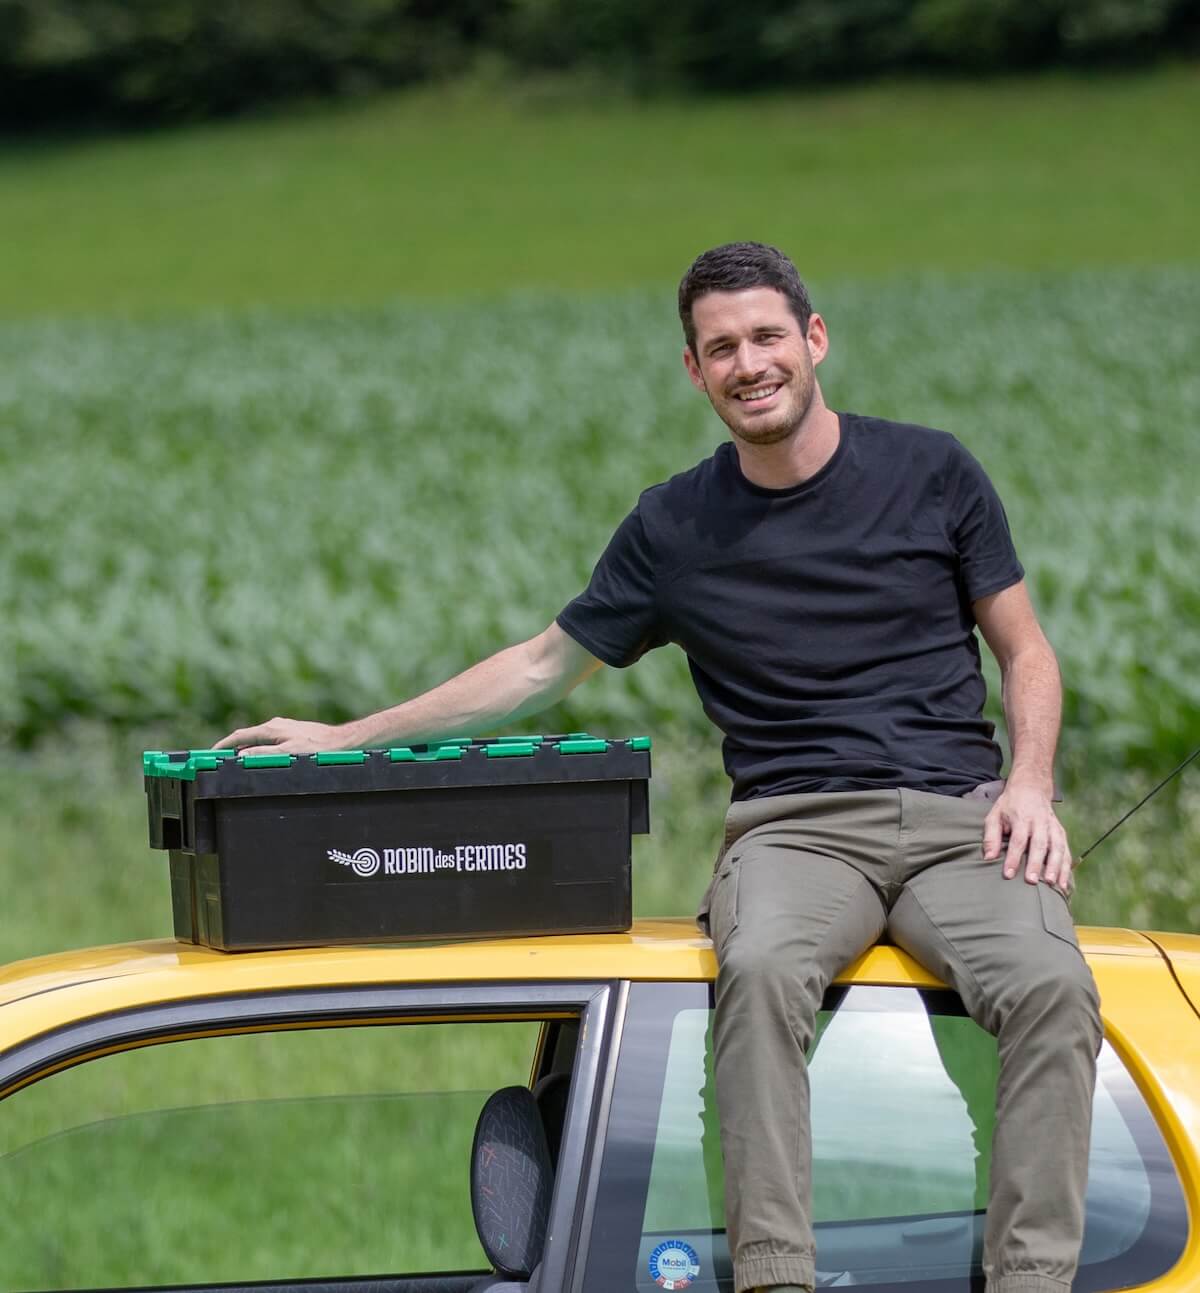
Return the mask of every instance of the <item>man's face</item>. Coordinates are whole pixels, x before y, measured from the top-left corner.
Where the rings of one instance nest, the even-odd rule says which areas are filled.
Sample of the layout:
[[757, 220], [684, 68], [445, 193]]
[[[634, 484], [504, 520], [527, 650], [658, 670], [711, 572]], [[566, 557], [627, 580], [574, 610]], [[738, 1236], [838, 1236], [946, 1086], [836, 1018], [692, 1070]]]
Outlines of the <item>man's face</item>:
[[695, 300], [692, 312], [696, 335], [696, 352], [685, 346], [684, 363], [695, 386], [706, 393], [715, 410], [736, 438], [752, 445], [769, 445], [788, 439], [799, 428], [812, 403], [816, 383], [814, 370], [829, 348], [821, 316], [812, 314], [806, 338], [782, 293], [768, 286], [732, 292], [710, 292]]

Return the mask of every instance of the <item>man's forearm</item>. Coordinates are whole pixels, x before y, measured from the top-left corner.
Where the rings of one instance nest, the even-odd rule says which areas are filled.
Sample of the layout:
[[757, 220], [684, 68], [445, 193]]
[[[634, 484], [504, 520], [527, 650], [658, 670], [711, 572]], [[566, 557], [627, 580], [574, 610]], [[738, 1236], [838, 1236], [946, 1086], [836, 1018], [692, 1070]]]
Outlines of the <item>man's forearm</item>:
[[544, 668], [533, 643], [527, 642], [508, 647], [428, 692], [393, 707], [342, 725], [345, 747], [361, 748], [393, 744], [410, 744], [474, 734], [541, 711], [563, 698], [575, 682], [557, 677]]
[[1053, 650], [1044, 642], [1026, 648], [1013, 656], [1002, 670], [1002, 695], [1012, 756], [1009, 780], [1031, 785], [1052, 795], [1054, 761], [1061, 721], [1062, 697], [1061, 678]]
[[1004, 875], [1011, 878], [1021, 869], [1028, 884], [1053, 883], [1065, 894], [1070, 890], [1071, 862], [1067, 837], [1052, 808], [1054, 758], [1061, 718], [1062, 697], [1060, 676], [1055, 655], [1038, 624], [1023, 581], [973, 604], [977, 621], [1000, 666], [1003, 701], [1013, 759], [1006, 786], [985, 819], [983, 841], [985, 859], [1003, 858]]
[[215, 748], [235, 748], [247, 753], [278, 751], [301, 755], [317, 751], [418, 743], [476, 733], [539, 711], [555, 703], [601, 666], [601, 662], [555, 624], [551, 624], [542, 634], [501, 651], [428, 692], [386, 710], [340, 725], [278, 717], [257, 725], [236, 730], [220, 740]]

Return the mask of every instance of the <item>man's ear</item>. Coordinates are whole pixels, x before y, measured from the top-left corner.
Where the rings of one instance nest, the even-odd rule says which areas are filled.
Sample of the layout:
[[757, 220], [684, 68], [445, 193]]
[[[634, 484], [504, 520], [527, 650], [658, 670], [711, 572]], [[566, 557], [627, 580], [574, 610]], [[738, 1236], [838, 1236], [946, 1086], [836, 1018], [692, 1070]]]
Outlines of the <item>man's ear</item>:
[[683, 362], [692, 383], [699, 391], [707, 393], [707, 387], [697, 361], [690, 346], [685, 344], [683, 351]]
[[829, 348], [829, 340], [826, 327], [823, 319], [818, 313], [813, 313], [810, 317], [806, 336], [806, 340], [814, 366], [820, 363], [827, 355]]

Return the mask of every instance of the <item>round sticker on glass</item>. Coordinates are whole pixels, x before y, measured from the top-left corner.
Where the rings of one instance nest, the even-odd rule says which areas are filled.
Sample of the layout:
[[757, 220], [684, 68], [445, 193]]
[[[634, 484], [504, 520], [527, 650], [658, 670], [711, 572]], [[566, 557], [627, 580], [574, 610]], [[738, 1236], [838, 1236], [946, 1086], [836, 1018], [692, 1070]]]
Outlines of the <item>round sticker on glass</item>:
[[686, 1242], [678, 1240], [669, 1240], [658, 1245], [652, 1252], [649, 1259], [649, 1273], [659, 1287], [669, 1291], [686, 1289], [700, 1274], [700, 1263], [698, 1253]]

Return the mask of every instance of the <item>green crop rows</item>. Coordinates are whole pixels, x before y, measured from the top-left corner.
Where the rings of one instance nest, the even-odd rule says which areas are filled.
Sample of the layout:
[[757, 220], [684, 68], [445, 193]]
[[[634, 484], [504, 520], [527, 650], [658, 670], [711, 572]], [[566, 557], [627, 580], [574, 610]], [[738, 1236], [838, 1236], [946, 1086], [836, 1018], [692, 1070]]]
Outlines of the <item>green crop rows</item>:
[[[585, 581], [592, 562], [640, 489], [708, 453], [724, 432], [682, 374], [676, 325], [663, 295], [625, 295], [596, 303], [536, 296], [503, 304], [285, 317], [262, 314], [153, 324], [63, 323], [0, 329], [3, 508], [10, 528], [0, 599], [0, 721], [22, 743], [83, 717], [130, 725], [168, 724], [176, 745], [204, 745], [233, 717], [348, 715], [423, 689], [497, 647], [540, 630]], [[1196, 273], [1127, 271], [1102, 275], [892, 281], [882, 286], [835, 285], [820, 294], [835, 346], [822, 376], [832, 404], [952, 428], [987, 465], [1005, 498], [1034, 591], [1069, 680], [1069, 750], [1100, 763], [1152, 762], [1182, 749], [1200, 721], [1200, 680], [1194, 668], [1197, 530]], [[572, 721], [612, 731], [677, 724], [706, 731], [677, 654], [588, 686], [571, 705]]]
[[[730, 237], [767, 237], [797, 255], [830, 326], [834, 349], [820, 376], [831, 404], [956, 431], [997, 480], [1067, 685], [1062, 812], [1078, 852], [1190, 750], [1199, 733], [1200, 327], [1190, 135], [1198, 82], [1188, 66], [1131, 77], [867, 88], [732, 102], [547, 104], [435, 91], [330, 111], [173, 132], [0, 148], [0, 503], [7, 523], [0, 577], [0, 961], [78, 945], [171, 935], [166, 855], [148, 850], [139, 751], [206, 745], [235, 724], [281, 713], [332, 720], [394, 702], [543, 627], [586, 580], [591, 564], [640, 489], [707, 455], [725, 433], [683, 376], [670, 285], [694, 251]], [[258, 1277], [476, 1261], [463, 1194], [468, 1127], [438, 1128], [422, 1104], [448, 1071], [470, 1090], [525, 1079], [531, 1037], [511, 1040], [387, 1029], [220, 1039], [142, 1050], [80, 1066], [13, 1096], [0, 1120], [0, 1283], [20, 1287]], [[634, 838], [634, 902], [638, 914], [690, 914], [705, 885], [727, 793], [716, 735], [700, 712], [680, 653], [667, 648], [625, 673], [606, 671], [527, 729], [653, 735], [652, 835]], [[1200, 766], [1192, 767], [1083, 868], [1074, 909], [1083, 922], [1200, 929]], [[268, 1179], [228, 1171], [253, 1134]], [[464, 1173], [445, 1190], [412, 1173], [436, 1158]], [[398, 1229], [395, 1199], [425, 1192]], [[363, 1143], [409, 1147], [363, 1162]], [[243, 1216], [262, 1242], [245, 1252]]]
[[[3, 780], [5, 856], [20, 856], [21, 840], [59, 820], [53, 854], [101, 850], [106, 864], [66, 886], [52, 922], [30, 889], [4, 931], [13, 953], [129, 934], [165, 933], [165, 879], [129, 866], [145, 849], [134, 754], [138, 744], [204, 746], [236, 723], [281, 713], [331, 719], [379, 707], [434, 684], [491, 650], [539, 631], [586, 580], [591, 563], [640, 489], [709, 453], [724, 431], [685, 380], [667, 292], [592, 299], [528, 295], [497, 302], [288, 315], [263, 311], [144, 323], [67, 321], [0, 326], [0, 492], [9, 534], [0, 583], [0, 719], [14, 744], [80, 741], [80, 723], [116, 734], [131, 774], [89, 793], [65, 744], [60, 761], [12, 762]], [[1063, 769], [1078, 848], [1184, 752], [1200, 725], [1195, 554], [1200, 546], [1196, 270], [1127, 270], [1098, 274], [926, 277], [817, 285], [834, 344], [822, 376], [830, 403], [953, 429], [986, 464], [1004, 496], [1037, 602], [1063, 663], [1068, 693]], [[626, 673], [606, 671], [539, 726], [656, 736], [655, 837], [642, 847], [637, 893], [641, 911], [675, 910], [702, 887], [722, 792], [715, 737], [699, 710], [680, 654], [668, 648]], [[1200, 916], [1200, 892], [1186, 864], [1195, 818], [1187, 784], [1144, 815], [1081, 898], [1080, 914], [1107, 921], [1187, 925]], [[40, 851], [45, 879], [78, 861]]]

